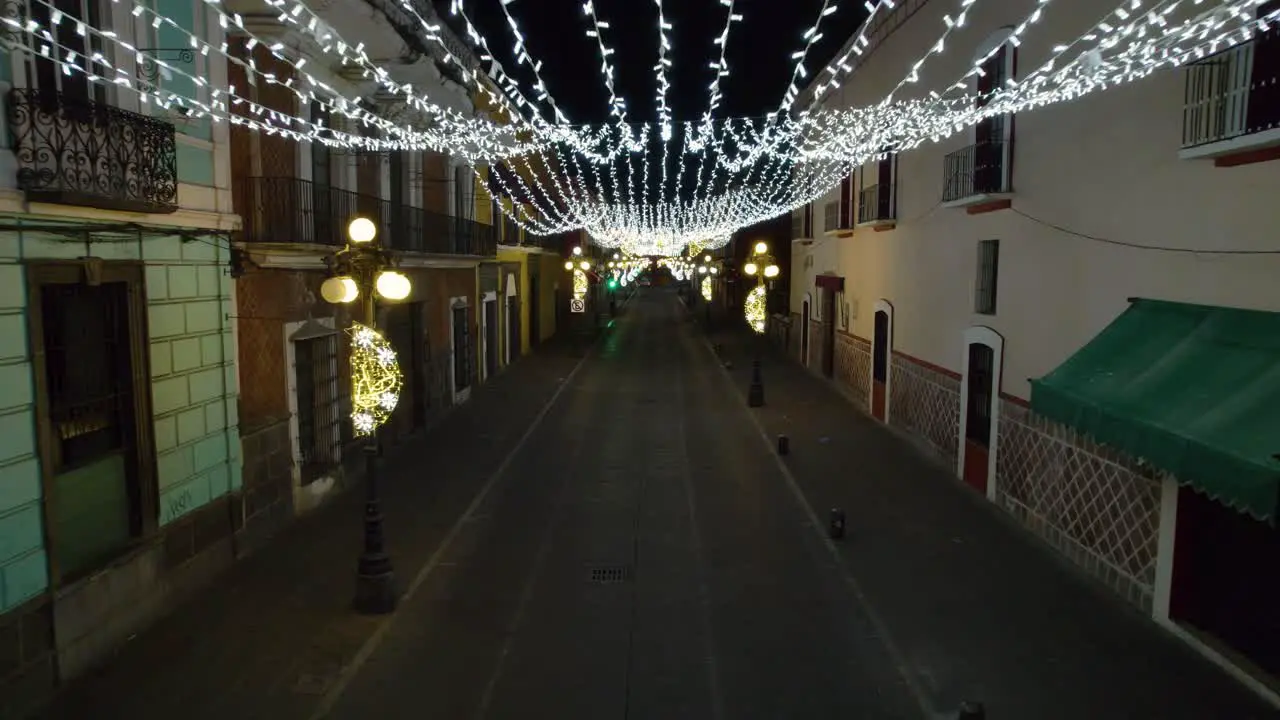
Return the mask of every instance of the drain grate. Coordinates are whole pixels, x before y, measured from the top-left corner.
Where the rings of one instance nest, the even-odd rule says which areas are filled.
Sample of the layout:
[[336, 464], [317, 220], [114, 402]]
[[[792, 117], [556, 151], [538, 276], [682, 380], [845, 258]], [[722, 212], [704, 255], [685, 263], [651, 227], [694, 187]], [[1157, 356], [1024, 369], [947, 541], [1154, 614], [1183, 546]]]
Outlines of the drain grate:
[[624, 583], [631, 579], [631, 567], [624, 565], [614, 565], [610, 566], [599, 566], [588, 568], [588, 582], [593, 584], [608, 585]]

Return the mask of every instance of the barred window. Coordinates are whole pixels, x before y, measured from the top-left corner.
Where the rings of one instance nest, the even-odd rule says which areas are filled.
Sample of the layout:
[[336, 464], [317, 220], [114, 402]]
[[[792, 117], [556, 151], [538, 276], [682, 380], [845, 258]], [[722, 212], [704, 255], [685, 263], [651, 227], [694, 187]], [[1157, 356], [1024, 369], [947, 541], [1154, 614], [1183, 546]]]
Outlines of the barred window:
[[471, 360], [472, 354], [468, 306], [460, 306], [452, 309], [453, 358], [454, 366], [454, 391], [459, 392], [468, 388], [471, 383], [471, 375], [473, 364]]
[[975, 304], [974, 311], [979, 314], [992, 315], [996, 314], [998, 274], [999, 240], [985, 240], [978, 243], [977, 274], [975, 286]]
[[321, 336], [294, 338], [294, 364], [297, 410], [298, 449], [302, 484], [309, 484], [332, 470], [338, 463], [341, 438], [341, 406], [339, 402], [338, 353], [336, 334], [328, 334]]

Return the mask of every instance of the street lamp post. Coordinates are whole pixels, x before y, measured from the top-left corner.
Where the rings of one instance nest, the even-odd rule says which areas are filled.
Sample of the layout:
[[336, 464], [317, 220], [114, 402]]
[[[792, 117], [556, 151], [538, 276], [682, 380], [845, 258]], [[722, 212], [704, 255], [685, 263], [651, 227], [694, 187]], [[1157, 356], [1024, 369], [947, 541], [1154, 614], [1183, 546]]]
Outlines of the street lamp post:
[[[332, 304], [349, 304], [359, 299], [362, 305], [363, 326], [356, 325], [351, 329], [353, 344], [353, 424], [356, 434], [366, 437], [362, 451], [365, 459], [367, 495], [364, 512], [363, 549], [358, 561], [354, 610], [368, 614], [384, 614], [394, 611], [398, 602], [391, 559], [386, 550], [380, 499], [377, 457], [379, 453], [378, 428], [385, 421], [397, 403], [402, 382], [394, 352], [376, 329], [376, 295], [391, 301], [404, 300], [412, 289], [407, 276], [395, 270], [396, 258], [378, 242], [376, 225], [366, 217], [355, 217], [347, 227], [348, 244], [327, 259], [331, 275], [321, 286], [321, 295]], [[370, 360], [355, 367], [356, 352], [365, 350]]]
[[750, 291], [744, 304], [744, 316], [748, 324], [757, 337], [755, 352], [756, 356], [753, 362], [752, 378], [748, 394], [748, 403], [750, 407], [760, 407], [764, 405], [764, 391], [760, 359], [761, 351], [760, 347], [766, 327], [767, 319], [767, 296], [766, 283], [779, 275], [780, 269], [770, 253], [768, 244], [762, 240], [755, 244], [752, 255], [744, 265], [743, 272], [747, 275], [757, 277], [757, 286]]
[[714, 277], [719, 273], [719, 268], [713, 263], [711, 255], [707, 254], [703, 258], [703, 263], [699, 268], [699, 273], [703, 276], [700, 285], [700, 291], [704, 305], [704, 323], [709, 334], [712, 328], [712, 311], [711, 307], [714, 294]]

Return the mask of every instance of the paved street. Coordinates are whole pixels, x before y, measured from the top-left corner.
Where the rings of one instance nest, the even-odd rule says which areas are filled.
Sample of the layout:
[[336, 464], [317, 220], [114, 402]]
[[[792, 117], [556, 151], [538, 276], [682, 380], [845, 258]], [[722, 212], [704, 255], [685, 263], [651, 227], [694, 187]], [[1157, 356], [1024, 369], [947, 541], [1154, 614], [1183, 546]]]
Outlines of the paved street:
[[[137, 641], [115, 664], [52, 709], [56, 717], [309, 718], [570, 719], [941, 718], [968, 697], [985, 702], [990, 719], [1269, 718], [1276, 714], [1235, 682], [1074, 573], [900, 440], [868, 420], [800, 368], [766, 358], [767, 407], [749, 412], [743, 400], [750, 351], [735, 334], [717, 337], [734, 366], [726, 373], [671, 291], [655, 288], [640, 295], [584, 363], [555, 353], [530, 360], [476, 395], [473, 406], [390, 463], [389, 473], [421, 481], [391, 483], [388, 522], [406, 600], [390, 619], [353, 618], [345, 611], [358, 534], [356, 504], [345, 499], [231, 572], [232, 579]], [[825, 507], [848, 508], [851, 536], [834, 544], [825, 537]], [[769, 438], [781, 431], [792, 436], [793, 454], [780, 463]], [[468, 440], [466, 433], [485, 432], [483, 444]]]

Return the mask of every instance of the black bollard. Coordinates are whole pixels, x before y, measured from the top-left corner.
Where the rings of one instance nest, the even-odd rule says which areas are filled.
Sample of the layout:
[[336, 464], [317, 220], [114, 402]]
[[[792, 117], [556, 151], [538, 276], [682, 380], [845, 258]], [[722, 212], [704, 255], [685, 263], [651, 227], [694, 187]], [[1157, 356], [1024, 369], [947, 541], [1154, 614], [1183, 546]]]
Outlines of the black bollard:
[[777, 453], [784, 456], [789, 454], [789, 438], [785, 435], [778, 435], [777, 440]]
[[840, 539], [844, 537], [845, 533], [846, 517], [844, 511], [839, 508], [834, 508], [830, 510], [829, 519], [829, 534], [832, 539]]
[[764, 397], [764, 391], [760, 361], [758, 359], [753, 361], [752, 376], [748, 394], [748, 403], [749, 407], [761, 407], [765, 404]]
[[961, 704], [957, 714], [957, 720], [985, 720], [985, 710], [982, 703], [971, 701], [966, 701]]

